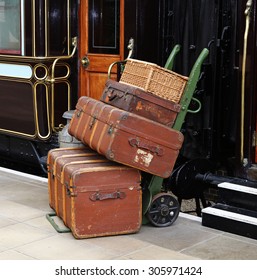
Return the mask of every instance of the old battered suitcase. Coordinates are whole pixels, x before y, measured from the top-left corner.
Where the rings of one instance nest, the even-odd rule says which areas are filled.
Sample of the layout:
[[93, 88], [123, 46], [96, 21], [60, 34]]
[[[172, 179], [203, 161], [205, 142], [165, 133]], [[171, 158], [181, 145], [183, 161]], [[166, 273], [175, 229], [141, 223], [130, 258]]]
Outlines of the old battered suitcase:
[[48, 187], [49, 203], [50, 207], [56, 210], [57, 207], [56, 202], [57, 193], [56, 180], [56, 160], [60, 157], [72, 157], [75, 155], [84, 155], [89, 152], [96, 153], [88, 147], [83, 148], [85, 147], [77, 147], [59, 148], [53, 149], [48, 152], [47, 162], [48, 176]]
[[109, 159], [147, 172], [165, 178], [169, 177], [172, 171], [180, 149], [183, 142], [183, 133], [158, 123], [114, 107], [99, 101], [84, 96], [79, 99], [69, 127], [69, 133], [89, 146], [100, 154], [104, 155]]
[[97, 162], [88, 157], [88, 162], [81, 164], [67, 164], [63, 166], [61, 173], [61, 183], [66, 190], [63, 199], [63, 220], [66, 226], [70, 228], [75, 238], [86, 238], [134, 233], [139, 231], [142, 223], [142, 207], [141, 178], [140, 171], [108, 160], [101, 162]]
[[121, 83], [108, 79], [106, 83], [105, 88], [101, 97], [101, 101], [102, 101], [113, 106], [124, 110], [141, 116], [157, 122], [161, 123], [170, 127], [173, 125], [177, 115], [179, 113], [181, 106], [178, 104], [168, 100], [159, 97], [136, 87], [126, 84]]

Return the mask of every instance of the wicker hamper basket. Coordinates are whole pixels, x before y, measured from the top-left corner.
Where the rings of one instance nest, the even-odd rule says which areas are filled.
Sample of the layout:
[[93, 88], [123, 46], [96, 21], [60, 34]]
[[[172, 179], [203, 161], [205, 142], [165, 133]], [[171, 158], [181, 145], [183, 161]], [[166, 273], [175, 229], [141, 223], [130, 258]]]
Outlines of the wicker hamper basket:
[[142, 89], [160, 97], [174, 102], [179, 103], [185, 87], [188, 80], [188, 77], [183, 76], [154, 64], [139, 60], [133, 59], [128, 59], [125, 66], [124, 70], [121, 76], [120, 82], [123, 83], [132, 85]]

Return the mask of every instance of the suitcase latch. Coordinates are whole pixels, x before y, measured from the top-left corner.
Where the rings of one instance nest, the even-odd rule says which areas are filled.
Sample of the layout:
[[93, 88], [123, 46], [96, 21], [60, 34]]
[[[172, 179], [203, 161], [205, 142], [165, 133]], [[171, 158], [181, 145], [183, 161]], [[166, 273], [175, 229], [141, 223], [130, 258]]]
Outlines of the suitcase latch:
[[69, 185], [67, 182], [65, 183], [66, 191], [67, 196], [74, 197], [78, 196], [77, 195], [74, 191], [76, 187], [74, 186], [69, 186]]
[[107, 96], [109, 100], [110, 101], [111, 101], [116, 98], [117, 94], [113, 91], [115, 90], [111, 88], [108, 88], [107, 95]]
[[76, 117], [79, 118], [82, 112], [82, 110], [78, 110], [76, 114]]
[[124, 98], [122, 97], [126, 96], [126, 91], [125, 94], [123, 92], [119, 92], [116, 90], [110, 87], [109, 86], [107, 93], [108, 91], [107, 96], [109, 100], [110, 101], [114, 100], [116, 97], [119, 98]]
[[93, 116], [91, 121], [89, 125], [90, 130], [91, 130], [95, 123], [97, 118], [96, 116]]
[[112, 124], [111, 124], [108, 129], [107, 133], [110, 135], [113, 133], [114, 128]]

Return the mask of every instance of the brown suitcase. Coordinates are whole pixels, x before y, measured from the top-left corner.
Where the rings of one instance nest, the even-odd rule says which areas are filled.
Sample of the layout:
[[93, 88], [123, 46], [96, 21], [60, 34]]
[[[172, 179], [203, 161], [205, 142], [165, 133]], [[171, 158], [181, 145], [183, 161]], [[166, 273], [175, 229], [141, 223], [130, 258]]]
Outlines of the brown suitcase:
[[114, 81], [109, 79], [106, 83], [105, 88], [101, 97], [101, 101], [121, 109], [141, 116], [160, 123], [168, 126], [172, 127], [175, 121], [176, 117], [180, 110], [181, 106], [173, 102], [159, 97], [136, 87]]
[[73, 116], [69, 126], [69, 133], [89, 146], [100, 154], [104, 155], [109, 159], [147, 172], [165, 178], [169, 177], [172, 171], [180, 149], [183, 142], [183, 133], [163, 125], [134, 114], [119, 109], [99, 101], [84, 96], [79, 99]]
[[75, 156], [79, 157], [88, 155], [89, 153], [92, 154], [96, 155], [97, 153], [88, 147], [84, 146], [86, 147], [75, 147], [59, 148], [53, 149], [48, 152], [47, 162], [48, 176], [48, 187], [49, 203], [50, 207], [54, 209], [56, 211], [58, 211], [57, 189], [56, 170], [56, 164], [58, 159], [61, 158], [67, 158], [67, 160], [71, 159]]
[[79, 164], [70, 163], [63, 166], [60, 176], [61, 178], [61, 183], [66, 190], [63, 194], [63, 220], [66, 226], [70, 228], [75, 238], [88, 238], [102, 236], [116, 235], [134, 233], [140, 230], [142, 219], [142, 209], [141, 176], [138, 170], [110, 161], [97, 162], [89, 157], [84, 159], [89, 161], [87, 163]]

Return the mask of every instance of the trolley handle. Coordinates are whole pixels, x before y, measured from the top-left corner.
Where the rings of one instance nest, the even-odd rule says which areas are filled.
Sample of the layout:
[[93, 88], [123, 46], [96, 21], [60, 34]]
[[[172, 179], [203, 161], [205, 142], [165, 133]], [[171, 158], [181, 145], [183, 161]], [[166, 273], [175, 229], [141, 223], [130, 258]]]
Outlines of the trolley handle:
[[172, 70], [173, 68], [175, 58], [179, 51], [180, 51], [181, 47], [178, 43], [177, 45], [175, 45], [170, 54], [165, 64], [164, 68], [169, 69], [167, 70]]
[[[180, 103], [181, 107], [181, 111], [180, 112], [177, 116], [176, 120], [172, 128], [180, 131], [184, 121], [187, 112], [191, 112], [188, 109], [189, 105], [193, 97], [194, 92], [196, 88], [196, 86], [200, 76], [201, 70], [202, 65], [209, 53], [209, 50], [206, 48], [204, 48], [198, 57], [190, 73], [188, 81], [183, 95], [182, 96]], [[194, 99], [200, 106], [200, 101], [194, 98]], [[196, 110], [192, 112], [196, 113], [198, 111]], [[198, 110], [201, 109], [201, 105], [198, 109]]]

